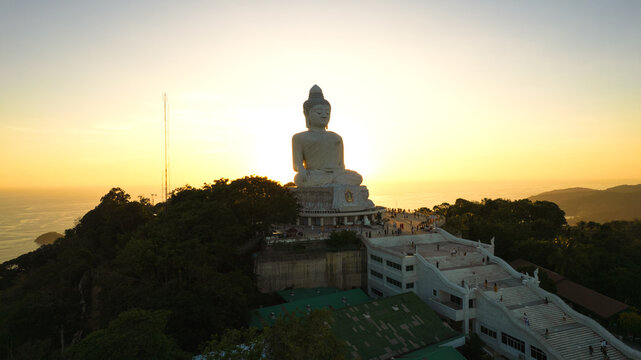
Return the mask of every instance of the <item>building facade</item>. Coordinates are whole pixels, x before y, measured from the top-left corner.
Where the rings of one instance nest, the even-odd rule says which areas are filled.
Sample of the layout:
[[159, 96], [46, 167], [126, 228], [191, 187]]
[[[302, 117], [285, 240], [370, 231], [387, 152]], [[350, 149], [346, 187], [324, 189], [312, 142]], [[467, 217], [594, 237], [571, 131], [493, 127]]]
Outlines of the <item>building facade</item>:
[[609, 359], [641, 359], [641, 353], [626, 345], [593, 320], [575, 311], [555, 295], [540, 289], [537, 274], [520, 274], [504, 261], [494, 255], [494, 245], [458, 238], [439, 228], [436, 233], [364, 239], [367, 251], [368, 294], [374, 297], [384, 297], [410, 291], [415, 293], [451, 325], [467, 334], [477, 333], [486, 344], [508, 359], [558, 360], [565, 359], [590, 359], [590, 347], [595, 357], [601, 356], [601, 344], [604, 339], [608, 344], [605, 350]]

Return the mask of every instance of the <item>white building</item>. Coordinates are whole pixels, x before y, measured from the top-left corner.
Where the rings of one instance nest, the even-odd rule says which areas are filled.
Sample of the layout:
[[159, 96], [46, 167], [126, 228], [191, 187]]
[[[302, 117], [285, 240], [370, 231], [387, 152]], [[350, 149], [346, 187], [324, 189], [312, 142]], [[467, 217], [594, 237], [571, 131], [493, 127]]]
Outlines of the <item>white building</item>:
[[[466, 334], [477, 333], [485, 343], [509, 359], [603, 359], [600, 345], [603, 340], [607, 341], [606, 351], [609, 359], [641, 359], [641, 353], [624, 344], [593, 320], [573, 310], [558, 297], [538, 287], [538, 278], [519, 273], [502, 260], [494, 255], [494, 246], [455, 237], [439, 228], [438, 233], [365, 239], [368, 263], [368, 292], [371, 297], [389, 296], [412, 290], [434, 310]], [[590, 345], [594, 351], [591, 357], [589, 350]]]

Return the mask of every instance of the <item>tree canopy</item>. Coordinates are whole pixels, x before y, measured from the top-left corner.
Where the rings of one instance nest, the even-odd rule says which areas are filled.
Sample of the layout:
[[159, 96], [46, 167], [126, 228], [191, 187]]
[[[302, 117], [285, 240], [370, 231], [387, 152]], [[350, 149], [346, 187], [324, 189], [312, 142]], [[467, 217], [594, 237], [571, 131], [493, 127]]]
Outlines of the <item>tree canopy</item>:
[[260, 245], [260, 240], [273, 223], [293, 223], [297, 212], [296, 200], [288, 190], [268, 178], [254, 176], [234, 180], [220, 179], [199, 189], [187, 186], [175, 191], [167, 202], [153, 206], [143, 198], [136, 202], [121, 188], [112, 188], [94, 209], [90, 211], [58, 241], [0, 265], [0, 358], [11, 358], [26, 348], [33, 349], [30, 358], [60, 358], [65, 348], [75, 344], [68, 352], [81, 359], [85, 348], [117, 341], [114, 330], [132, 323], [131, 319], [139, 319], [138, 326], [153, 326], [153, 340], [166, 345], [173, 341], [184, 351], [193, 352], [213, 334], [222, 333], [225, 329], [243, 326], [249, 310], [260, 305], [251, 263], [251, 255]]
[[305, 316], [298, 317], [288, 314], [283, 318], [276, 321], [273, 326], [264, 329], [262, 333], [252, 328], [239, 330], [231, 329], [208, 343], [204, 351], [208, 360], [255, 360], [259, 359], [274, 360], [343, 360], [345, 345], [336, 336], [328, 325], [332, 321], [331, 312], [326, 310], [315, 310]]
[[122, 313], [115, 319], [111, 321], [107, 328], [95, 331], [90, 334], [84, 339], [67, 350], [65, 354], [68, 359], [75, 360], [107, 360], [111, 359], [132, 360], [166, 360], [187, 358], [187, 354], [181, 352], [176, 343], [163, 332], [170, 314], [168, 311], [150, 311], [138, 309], [133, 309]]

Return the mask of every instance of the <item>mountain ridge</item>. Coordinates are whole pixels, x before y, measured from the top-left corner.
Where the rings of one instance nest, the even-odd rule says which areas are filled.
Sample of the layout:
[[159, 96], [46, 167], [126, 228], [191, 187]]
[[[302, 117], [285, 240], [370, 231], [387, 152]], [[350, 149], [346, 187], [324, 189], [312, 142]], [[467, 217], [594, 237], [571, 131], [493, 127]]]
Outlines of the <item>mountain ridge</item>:
[[619, 220], [629, 220], [641, 219], [641, 184], [633, 185], [624, 184], [601, 190], [578, 187], [554, 190], [531, 196], [528, 199], [532, 201], [550, 201], [555, 203], [565, 212], [568, 223], [573, 224], [582, 221], [592, 221], [601, 223]]

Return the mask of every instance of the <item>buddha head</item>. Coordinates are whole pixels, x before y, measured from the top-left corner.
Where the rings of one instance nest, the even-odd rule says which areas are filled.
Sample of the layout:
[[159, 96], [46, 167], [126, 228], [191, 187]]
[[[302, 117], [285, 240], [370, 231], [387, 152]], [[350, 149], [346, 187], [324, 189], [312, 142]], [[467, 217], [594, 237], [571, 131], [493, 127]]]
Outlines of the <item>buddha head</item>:
[[317, 127], [322, 127], [327, 128], [327, 123], [328, 125], [331, 109], [331, 105], [324, 97], [321, 88], [315, 85], [310, 90], [308, 99], [303, 105], [304, 115], [306, 119], [306, 126], [309, 130], [312, 126]]

